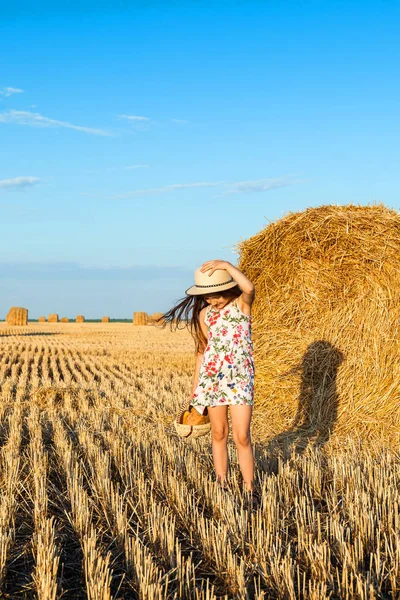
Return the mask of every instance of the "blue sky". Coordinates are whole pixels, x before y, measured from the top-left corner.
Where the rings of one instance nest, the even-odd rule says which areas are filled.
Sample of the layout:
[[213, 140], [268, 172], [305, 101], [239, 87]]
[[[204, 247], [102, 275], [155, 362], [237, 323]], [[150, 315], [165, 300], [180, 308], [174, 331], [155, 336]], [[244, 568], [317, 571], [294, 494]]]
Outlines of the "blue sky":
[[192, 284], [192, 271], [207, 259], [222, 258], [235, 263], [234, 245], [288, 212], [319, 205], [381, 202], [399, 210], [399, 125], [400, 3], [396, 1], [278, 1], [270, 0], [138, 2], [81, 1], [56, 3], [0, 2], [0, 211], [2, 224], [0, 242], [0, 319], [12, 304], [28, 307], [32, 318], [45, 314], [128, 317], [136, 310], [164, 311]]

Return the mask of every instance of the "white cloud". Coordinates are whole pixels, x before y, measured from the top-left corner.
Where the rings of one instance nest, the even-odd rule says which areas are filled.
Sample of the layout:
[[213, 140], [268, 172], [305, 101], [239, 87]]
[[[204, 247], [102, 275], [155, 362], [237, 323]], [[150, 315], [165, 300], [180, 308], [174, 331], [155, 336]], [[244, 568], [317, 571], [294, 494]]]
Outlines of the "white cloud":
[[173, 122], [179, 124], [188, 124], [189, 122], [188, 120], [172, 118], [173, 119], [169, 119]]
[[164, 186], [156, 188], [151, 188], [128, 191], [122, 194], [107, 197], [106, 199], [122, 199], [132, 197], [138, 197], [156, 194], [168, 193], [175, 191], [193, 188], [220, 188], [219, 196], [226, 196], [236, 194], [240, 194], [259, 193], [294, 184], [299, 182], [288, 176], [280, 178], [263, 179], [228, 183], [223, 181], [211, 182], [207, 182], [181, 183]]
[[26, 111], [10, 110], [0, 114], [0, 123], [14, 123], [20, 125], [25, 125], [37, 127], [63, 127], [95, 135], [106, 136], [112, 136], [113, 134], [99, 129], [95, 129], [87, 127], [74, 125], [67, 122], [51, 119], [43, 116], [37, 113]]
[[130, 191], [123, 194], [108, 197], [105, 199], [120, 199], [132, 197], [138, 197], [156, 194], [161, 194], [184, 189], [197, 188], [207, 188], [216, 187], [222, 185], [221, 182], [193, 182], [195, 183], [178, 184], [174, 184], [157, 188], [150, 188]]
[[290, 177], [286, 176], [281, 178], [275, 178], [268, 179], [268, 178], [256, 180], [245, 181], [228, 184], [223, 192], [224, 196], [242, 193], [258, 193], [290, 185], [297, 182]]
[[21, 188], [30, 187], [38, 183], [41, 179], [34, 177], [15, 177], [17, 178], [10, 179], [0, 180], [0, 190], [2, 189], [17, 188]]
[[143, 164], [139, 164], [135, 165], [128, 165], [124, 167], [125, 169], [129, 170], [133, 170], [145, 168], [149, 168], [149, 165]]
[[17, 88], [9, 87], [5, 87], [0, 90], [0, 95], [6, 97], [8, 97], [14, 94], [17, 94], [24, 93], [24, 90]]
[[150, 118], [144, 116], [130, 115], [119, 115], [117, 116], [121, 119], [126, 119], [132, 121], [150, 121]]

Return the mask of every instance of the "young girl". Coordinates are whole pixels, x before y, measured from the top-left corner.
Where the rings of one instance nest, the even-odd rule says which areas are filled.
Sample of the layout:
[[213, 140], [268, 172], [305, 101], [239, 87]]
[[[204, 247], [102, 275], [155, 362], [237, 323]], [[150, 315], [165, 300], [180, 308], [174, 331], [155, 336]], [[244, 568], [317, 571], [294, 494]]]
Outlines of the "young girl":
[[254, 374], [253, 349], [251, 337], [251, 309], [255, 294], [252, 282], [238, 269], [230, 263], [222, 260], [213, 260], [204, 263], [195, 273], [195, 285], [186, 290], [187, 297], [164, 315], [166, 322], [174, 322], [176, 326], [185, 321], [194, 337], [196, 346], [196, 359], [191, 398], [191, 404], [202, 414], [207, 407], [211, 426], [213, 460], [217, 479], [225, 489], [228, 469], [228, 456], [227, 441], [229, 432], [227, 410], [230, 405], [233, 438], [238, 452], [239, 465], [242, 473], [244, 490], [254, 495], [254, 462], [250, 431], [253, 402]]

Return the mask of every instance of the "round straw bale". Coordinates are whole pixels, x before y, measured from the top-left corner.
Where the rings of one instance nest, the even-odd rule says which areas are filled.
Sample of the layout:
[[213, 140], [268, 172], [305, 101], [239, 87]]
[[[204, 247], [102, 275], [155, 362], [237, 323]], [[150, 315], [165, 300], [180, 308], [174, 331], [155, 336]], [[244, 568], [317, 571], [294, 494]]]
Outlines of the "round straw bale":
[[146, 312], [134, 312], [133, 317], [133, 325], [147, 325], [148, 323], [148, 316]]
[[10, 325], [17, 326], [26, 326], [28, 321], [28, 309], [20, 307], [11, 307], [6, 317], [6, 323]]
[[68, 323], [69, 321], [70, 320], [66, 317], [62, 317], [64, 318], [61, 318], [60, 322], [63, 323]]
[[109, 323], [110, 321], [110, 317], [106, 316], [105, 316], [103, 317], [102, 318], [102, 323]]
[[255, 360], [256, 370], [255, 427], [271, 441], [293, 443], [303, 446], [307, 443], [325, 444], [333, 431], [343, 438], [351, 434], [364, 438], [398, 441], [400, 432], [400, 364], [399, 351], [400, 329], [400, 214], [381, 205], [365, 206], [323, 206], [291, 214], [269, 225], [256, 235], [237, 245], [240, 255], [239, 268], [254, 282], [256, 293], [253, 309]]
[[46, 322], [46, 320], [45, 316], [39, 316], [38, 321], [39, 322]]
[[78, 315], [76, 318], [76, 323], [81, 323], [85, 322], [85, 317], [82, 315]]
[[49, 314], [48, 318], [48, 322], [51, 323], [57, 323], [59, 319], [59, 315], [57, 314]]

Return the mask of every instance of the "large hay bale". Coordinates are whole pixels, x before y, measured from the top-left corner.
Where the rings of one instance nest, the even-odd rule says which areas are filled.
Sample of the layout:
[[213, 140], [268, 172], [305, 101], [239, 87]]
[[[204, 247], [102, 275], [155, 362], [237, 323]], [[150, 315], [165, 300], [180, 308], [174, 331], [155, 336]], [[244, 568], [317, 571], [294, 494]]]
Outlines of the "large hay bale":
[[17, 326], [26, 326], [28, 321], [28, 309], [20, 307], [11, 307], [6, 317], [6, 323], [10, 325]]
[[70, 320], [66, 317], [62, 317], [64, 318], [61, 318], [60, 322], [63, 323], [68, 323], [69, 321]]
[[110, 317], [106, 316], [104, 316], [103, 318], [102, 316], [102, 321], [100, 322], [105, 323], [109, 323], [110, 321]]
[[48, 322], [51, 323], [57, 323], [59, 319], [59, 315], [57, 314], [49, 314], [48, 318]]
[[164, 313], [158, 312], [156, 313], [154, 313], [148, 317], [148, 322], [149, 324], [162, 325], [164, 324], [164, 320], [163, 317]]
[[85, 317], [82, 315], [78, 315], [76, 318], [76, 323], [81, 323], [85, 322]]
[[133, 317], [133, 325], [147, 325], [148, 323], [148, 316], [146, 312], [134, 312]]
[[325, 444], [333, 430], [343, 439], [349, 434], [371, 439], [378, 438], [393, 442], [399, 439], [400, 425], [400, 362], [399, 353], [400, 325], [400, 214], [381, 205], [351, 206], [325, 206], [291, 214], [268, 226], [255, 236], [239, 244], [240, 259], [239, 268], [255, 283], [256, 293], [253, 312], [256, 376], [255, 417], [256, 428], [267, 437], [303, 445], [308, 441]]
[[45, 316], [39, 316], [38, 321], [39, 322], [46, 322], [46, 320]]

